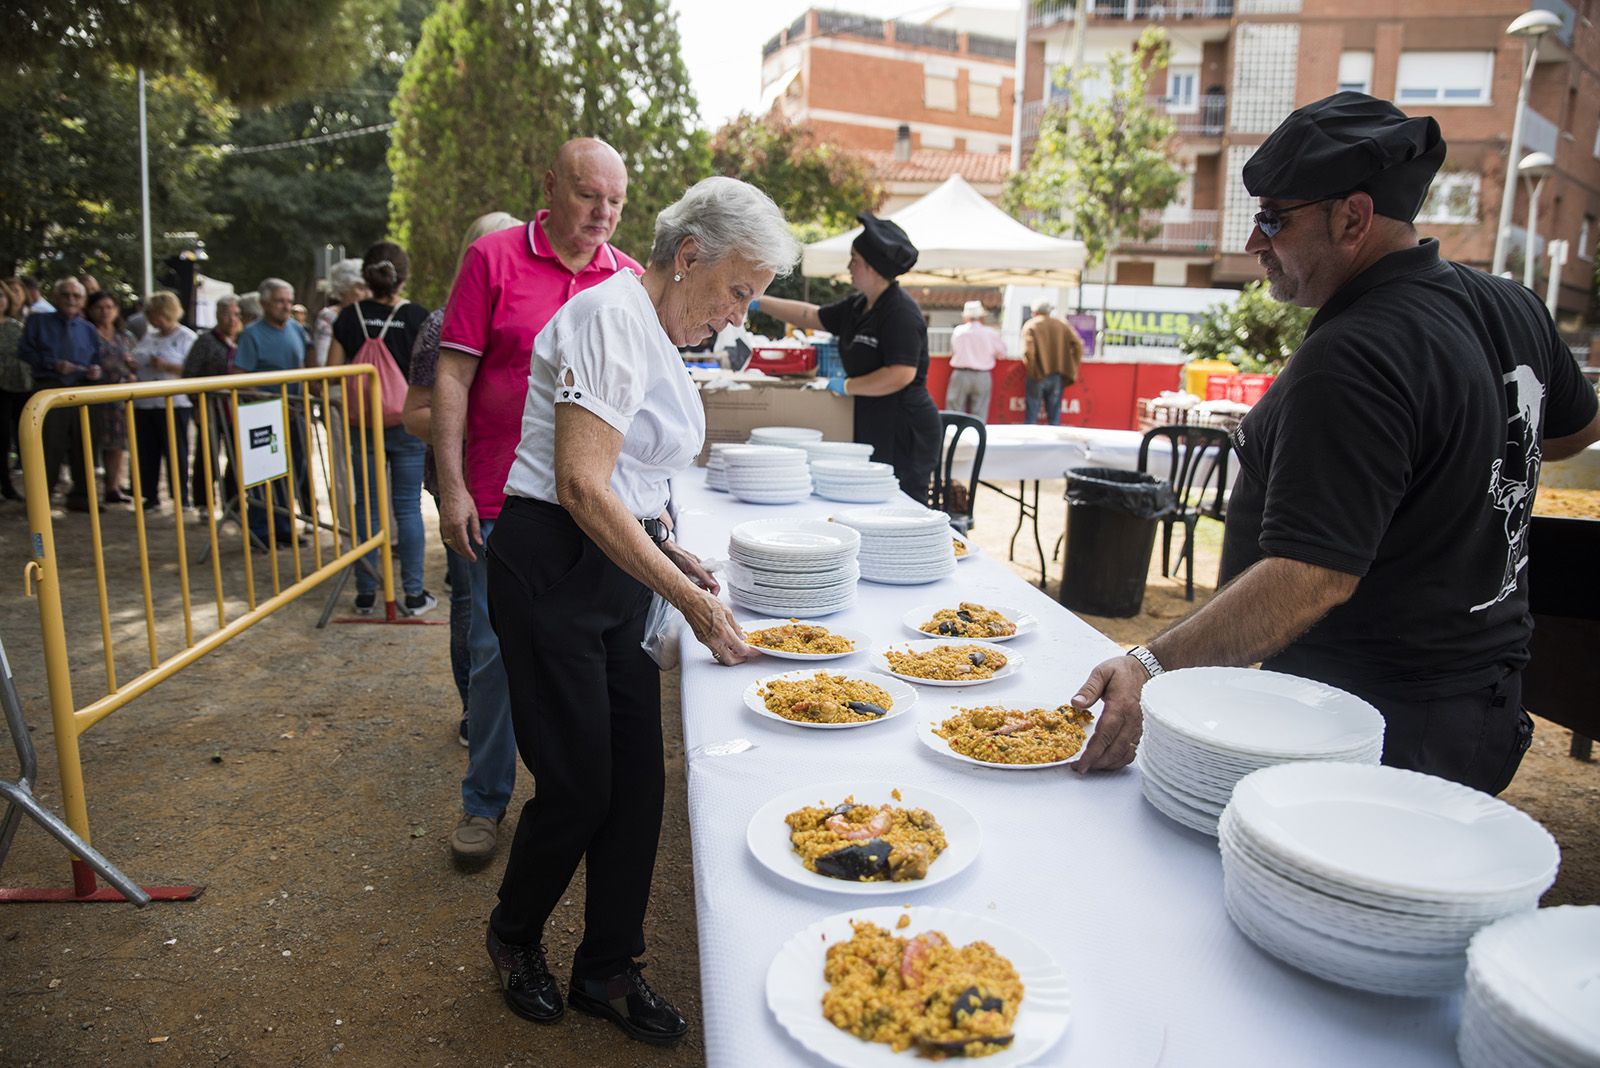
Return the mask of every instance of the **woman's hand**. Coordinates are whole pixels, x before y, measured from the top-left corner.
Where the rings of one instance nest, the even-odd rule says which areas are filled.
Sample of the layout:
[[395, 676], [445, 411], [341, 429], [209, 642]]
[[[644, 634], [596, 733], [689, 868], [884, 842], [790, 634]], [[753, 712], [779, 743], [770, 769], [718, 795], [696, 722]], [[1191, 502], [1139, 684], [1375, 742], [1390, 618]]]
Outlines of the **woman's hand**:
[[714, 595], [720, 593], [720, 587], [715, 578], [705, 567], [697, 556], [673, 542], [669, 541], [662, 544], [661, 549], [675, 565], [700, 588]]
[[729, 666], [747, 661], [761, 654], [745, 642], [743, 632], [727, 607], [711, 593], [703, 591], [697, 593], [691, 602], [680, 606], [697, 639], [711, 651], [713, 657], [720, 665]]

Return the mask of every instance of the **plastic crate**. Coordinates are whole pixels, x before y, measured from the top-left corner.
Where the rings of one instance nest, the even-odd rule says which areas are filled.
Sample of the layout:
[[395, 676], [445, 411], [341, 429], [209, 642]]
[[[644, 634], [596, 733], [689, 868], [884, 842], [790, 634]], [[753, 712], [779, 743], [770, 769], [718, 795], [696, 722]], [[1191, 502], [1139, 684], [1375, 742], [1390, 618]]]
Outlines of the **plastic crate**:
[[817, 359], [817, 373], [819, 377], [830, 378], [844, 374], [837, 341], [820, 341], [813, 344]]

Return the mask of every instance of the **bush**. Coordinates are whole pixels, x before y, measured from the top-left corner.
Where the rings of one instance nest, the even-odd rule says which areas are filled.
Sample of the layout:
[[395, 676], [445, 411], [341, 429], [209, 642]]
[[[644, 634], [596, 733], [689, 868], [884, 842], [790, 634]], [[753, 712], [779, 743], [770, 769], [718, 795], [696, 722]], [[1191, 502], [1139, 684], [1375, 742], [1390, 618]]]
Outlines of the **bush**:
[[1314, 311], [1277, 301], [1271, 297], [1264, 282], [1258, 281], [1247, 285], [1232, 306], [1220, 304], [1207, 309], [1179, 345], [1185, 353], [1195, 358], [1228, 360], [1245, 372], [1278, 373], [1303, 339]]

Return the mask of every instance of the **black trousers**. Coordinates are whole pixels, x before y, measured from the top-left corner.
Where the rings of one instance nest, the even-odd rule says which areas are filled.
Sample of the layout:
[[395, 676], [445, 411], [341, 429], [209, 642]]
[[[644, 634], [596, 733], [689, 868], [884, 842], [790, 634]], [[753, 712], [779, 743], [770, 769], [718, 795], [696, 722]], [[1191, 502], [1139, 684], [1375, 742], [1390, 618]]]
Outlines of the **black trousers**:
[[159, 478], [164, 459], [167, 472], [169, 497], [175, 502], [180, 502], [186, 508], [189, 504], [189, 430], [193, 409], [177, 406], [173, 410], [175, 425], [177, 453], [175, 460], [168, 450], [166, 413], [164, 407], [152, 409], [135, 409], [135, 430], [138, 446], [141, 487], [147, 506], [155, 506], [159, 501]]
[[[67, 492], [68, 502], [75, 505], [87, 505], [88, 482], [78, 406], [51, 409], [45, 416], [41, 429], [42, 446], [44, 455], [46, 484], [49, 489], [54, 490], [63, 460], [68, 464], [72, 484]], [[98, 439], [97, 409], [90, 406], [91, 444]]]
[[560, 506], [509, 496], [487, 545], [489, 612], [503, 654], [518, 750], [537, 784], [518, 821], [491, 925], [502, 941], [519, 944], [540, 943], [546, 921], [566, 891], [580, 859], [586, 861], [585, 932], [573, 963], [574, 976], [597, 979], [616, 974], [644, 952], [643, 925], [660, 833], [664, 780], [658, 668], [641, 647], [650, 591], [610, 560]]

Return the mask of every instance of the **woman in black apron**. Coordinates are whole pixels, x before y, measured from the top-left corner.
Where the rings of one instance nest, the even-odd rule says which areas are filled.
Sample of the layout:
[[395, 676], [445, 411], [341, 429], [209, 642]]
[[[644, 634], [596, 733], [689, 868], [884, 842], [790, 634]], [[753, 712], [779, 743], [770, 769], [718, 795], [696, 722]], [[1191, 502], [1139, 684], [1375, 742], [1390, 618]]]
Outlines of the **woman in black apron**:
[[832, 392], [855, 398], [854, 440], [874, 446], [873, 460], [891, 464], [903, 492], [925, 505], [943, 434], [938, 410], [925, 386], [929, 363], [926, 323], [919, 306], [894, 280], [914, 266], [919, 254], [899, 225], [861, 212], [862, 231], [853, 244], [848, 270], [857, 292], [826, 307], [799, 301], [769, 297], [759, 300], [759, 310], [782, 321], [808, 329], [823, 329], [837, 335], [844, 374], [829, 380]]

